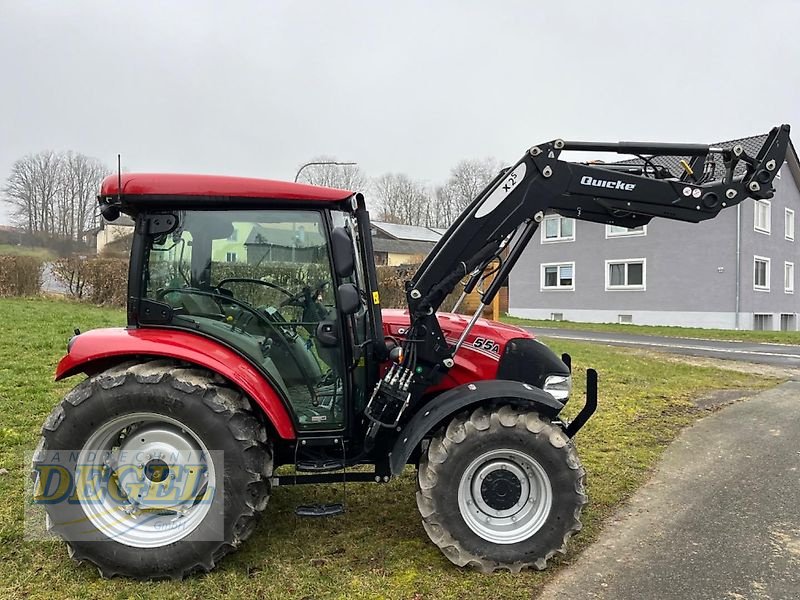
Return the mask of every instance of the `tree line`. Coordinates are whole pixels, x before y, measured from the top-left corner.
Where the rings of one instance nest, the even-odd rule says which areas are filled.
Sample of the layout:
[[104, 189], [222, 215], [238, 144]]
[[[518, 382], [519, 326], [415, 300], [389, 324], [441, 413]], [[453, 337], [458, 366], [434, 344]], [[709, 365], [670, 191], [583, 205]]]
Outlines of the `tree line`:
[[[297, 180], [311, 184], [364, 192], [376, 220], [393, 223], [442, 228], [448, 227], [456, 218], [500, 171], [501, 162], [491, 158], [462, 160], [451, 169], [448, 179], [441, 185], [427, 185], [403, 173], [387, 173], [371, 180], [357, 165], [313, 164], [303, 168]], [[337, 160], [331, 157], [321, 156], [313, 160], [318, 163], [331, 163]]]
[[[18, 159], [12, 166], [11, 172], [2, 188], [2, 199], [12, 206], [12, 221], [28, 233], [79, 241], [99, 223], [96, 198], [102, 179], [112, 171], [99, 160], [76, 152], [44, 151]], [[427, 185], [403, 173], [387, 173], [371, 179], [356, 165], [314, 164], [302, 169], [298, 180], [310, 184], [365, 192], [374, 218], [393, 223], [433, 227], [448, 227], [500, 170], [500, 163], [494, 158], [462, 160], [452, 169], [447, 180], [442, 185]], [[317, 157], [314, 162], [323, 163], [335, 161], [329, 157]]]
[[13, 222], [31, 234], [39, 234], [73, 240], [79, 240], [98, 223], [96, 198], [103, 178], [110, 173], [110, 169], [99, 160], [82, 154], [70, 151], [62, 152], [45, 151], [29, 155], [15, 161], [2, 191], [2, 199], [11, 205]]

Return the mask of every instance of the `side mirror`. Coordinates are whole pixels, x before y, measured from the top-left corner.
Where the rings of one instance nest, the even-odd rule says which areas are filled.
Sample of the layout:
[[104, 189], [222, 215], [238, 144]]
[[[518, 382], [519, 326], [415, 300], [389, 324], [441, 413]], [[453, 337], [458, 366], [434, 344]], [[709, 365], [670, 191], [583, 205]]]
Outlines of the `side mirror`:
[[360, 298], [358, 288], [352, 283], [344, 283], [339, 286], [337, 291], [339, 311], [344, 315], [348, 315], [356, 313], [360, 307]]
[[100, 202], [100, 211], [104, 219], [108, 222], [112, 222], [119, 218], [120, 214], [120, 210], [118, 206], [105, 202]]
[[342, 227], [335, 227], [331, 233], [331, 247], [336, 274], [340, 277], [345, 278], [351, 276], [355, 265], [353, 251], [352, 241], [347, 231]]

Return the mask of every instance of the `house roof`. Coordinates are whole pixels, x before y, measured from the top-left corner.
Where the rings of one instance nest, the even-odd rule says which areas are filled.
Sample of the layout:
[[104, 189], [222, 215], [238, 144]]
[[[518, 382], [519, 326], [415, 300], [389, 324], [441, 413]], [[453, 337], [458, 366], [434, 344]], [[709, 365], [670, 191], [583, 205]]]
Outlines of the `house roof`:
[[444, 231], [426, 227], [373, 221], [372, 226], [387, 236], [393, 239], [399, 240], [434, 242], [438, 241]]
[[399, 240], [387, 238], [381, 238], [375, 237], [373, 240], [373, 250], [376, 252], [383, 252], [395, 254], [418, 255], [425, 256], [430, 253], [435, 245], [435, 242], [407, 240]]
[[120, 187], [117, 179], [121, 179], [121, 195], [126, 197], [137, 196], [149, 197], [172, 196], [191, 196], [213, 198], [235, 198], [315, 201], [324, 202], [339, 202], [352, 196], [353, 192], [304, 184], [263, 179], [206, 175], [141, 173], [124, 173], [120, 176], [114, 175], [108, 176], [101, 185], [100, 196], [117, 197]]

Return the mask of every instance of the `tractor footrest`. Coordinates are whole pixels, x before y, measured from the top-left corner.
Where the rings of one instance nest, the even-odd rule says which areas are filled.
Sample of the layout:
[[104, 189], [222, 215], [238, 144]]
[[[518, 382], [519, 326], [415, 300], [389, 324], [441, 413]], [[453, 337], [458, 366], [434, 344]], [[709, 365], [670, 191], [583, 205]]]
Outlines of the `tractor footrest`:
[[329, 460], [324, 461], [298, 461], [295, 466], [297, 471], [304, 472], [321, 472], [341, 470], [345, 468], [344, 461]]
[[327, 517], [340, 515], [344, 513], [345, 509], [343, 503], [331, 503], [329, 504], [320, 504], [298, 505], [295, 510], [295, 514], [300, 517]]

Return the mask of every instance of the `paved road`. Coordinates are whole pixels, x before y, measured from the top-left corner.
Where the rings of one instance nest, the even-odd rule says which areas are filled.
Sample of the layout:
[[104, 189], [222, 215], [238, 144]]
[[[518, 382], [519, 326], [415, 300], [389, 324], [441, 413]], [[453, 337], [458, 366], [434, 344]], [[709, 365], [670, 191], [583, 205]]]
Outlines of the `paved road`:
[[787, 600], [800, 598], [800, 381], [791, 381], [750, 399], [727, 407], [685, 430], [666, 452], [654, 475], [605, 527], [598, 540], [571, 565], [562, 571], [541, 593], [541, 600], [609, 599], [620, 600], [706, 600]]
[[800, 346], [744, 342], [704, 340], [618, 333], [594, 332], [563, 329], [550, 329], [537, 327], [527, 329], [538, 336], [550, 338], [593, 342], [613, 345], [633, 347], [684, 355], [743, 361], [785, 367], [800, 367]]

